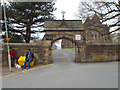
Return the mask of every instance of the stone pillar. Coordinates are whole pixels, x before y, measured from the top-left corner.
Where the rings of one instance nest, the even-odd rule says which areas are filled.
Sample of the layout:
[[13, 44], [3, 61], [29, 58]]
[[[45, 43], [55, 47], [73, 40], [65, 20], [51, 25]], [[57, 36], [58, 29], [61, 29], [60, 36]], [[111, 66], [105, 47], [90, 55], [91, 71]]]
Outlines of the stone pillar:
[[76, 44], [76, 48], [75, 51], [76, 49], [75, 54], [75, 62], [77, 62], [77, 63], [86, 61], [86, 45], [85, 45], [83, 41], [83, 43], [79, 42], [77, 46]]
[[42, 42], [43, 50], [43, 54], [44, 52], [43, 56], [44, 54], [43, 59], [44, 63], [47, 64], [52, 63], [51, 48], [51, 41], [44, 41]]
[[80, 46], [78, 42], [75, 46], [75, 62], [78, 63], [81, 61], [81, 57], [80, 50]]
[[80, 62], [80, 52], [78, 47], [76, 45], [75, 50], [75, 62], [78, 63]]

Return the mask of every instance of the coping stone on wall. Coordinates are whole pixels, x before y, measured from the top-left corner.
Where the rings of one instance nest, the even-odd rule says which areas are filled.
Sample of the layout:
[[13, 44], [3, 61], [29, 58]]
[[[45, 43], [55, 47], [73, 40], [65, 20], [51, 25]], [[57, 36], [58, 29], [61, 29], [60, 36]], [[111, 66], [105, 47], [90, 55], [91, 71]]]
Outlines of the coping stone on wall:
[[[34, 43], [9, 43], [9, 45], [37, 45]], [[7, 45], [7, 43], [4, 43], [4, 45]]]

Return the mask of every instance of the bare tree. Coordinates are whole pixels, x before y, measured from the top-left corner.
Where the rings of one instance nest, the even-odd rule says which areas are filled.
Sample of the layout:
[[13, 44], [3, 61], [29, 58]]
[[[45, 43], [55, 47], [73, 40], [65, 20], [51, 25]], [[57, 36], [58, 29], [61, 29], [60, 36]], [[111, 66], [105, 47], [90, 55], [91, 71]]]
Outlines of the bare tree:
[[102, 24], [106, 24], [109, 25], [110, 29], [111, 27], [112, 29], [109, 33], [104, 34], [106, 35], [107, 34], [107, 35], [120, 30], [120, 1], [116, 2], [115, 1], [109, 2], [98, 2], [94, 0], [94, 1], [85, 2], [81, 2], [80, 5], [79, 10], [77, 15], [78, 17], [83, 19], [84, 20], [88, 17], [90, 17], [91, 18], [95, 12], [100, 18], [100, 20]]

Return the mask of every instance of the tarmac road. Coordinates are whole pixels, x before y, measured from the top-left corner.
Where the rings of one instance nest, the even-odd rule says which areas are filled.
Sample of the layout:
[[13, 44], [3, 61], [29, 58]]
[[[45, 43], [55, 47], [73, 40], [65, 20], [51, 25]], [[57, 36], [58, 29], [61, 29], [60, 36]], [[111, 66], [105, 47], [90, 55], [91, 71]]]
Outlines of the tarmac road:
[[118, 88], [118, 62], [114, 62], [98, 63], [75, 63], [71, 61], [74, 59], [74, 54], [73, 50], [55, 50], [53, 54], [54, 54], [54, 62], [52, 66], [48, 66], [43, 68], [39, 68], [34, 70], [27, 71], [20, 74], [4, 77], [2, 79], [2, 87], [5, 88]]
[[65, 49], [55, 49], [53, 53], [53, 62], [69, 62], [74, 61], [75, 57], [75, 50]]

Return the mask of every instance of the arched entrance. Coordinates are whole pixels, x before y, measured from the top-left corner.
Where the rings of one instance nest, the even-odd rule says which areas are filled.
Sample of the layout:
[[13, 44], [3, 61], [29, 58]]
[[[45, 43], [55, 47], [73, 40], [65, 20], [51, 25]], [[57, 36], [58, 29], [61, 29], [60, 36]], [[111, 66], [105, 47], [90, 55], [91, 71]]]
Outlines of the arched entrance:
[[[76, 61], [76, 57], [74, 57], [78, 55], [76, 55], [77, 53], [77, 42], [69, 38], [66, 37], [62, 38], [64, 37], [60, 37], [51, 41], [51, 45], [50, 49], [51, 47], [50, 51], [51, 49], [52, 62], [56, 61], [55, 62], [57, 61], [58, 62], [63, 62], [74, 61], [75, 62]], [[53, 44], [57, 41], [59, 41], [60, 40], [66, 40], [71, 42], [75, 44], [75, 47], [74, 48], [70, 48], [69, 49], [67, 48], [62, 49], [64, 48], [61, 49], [57, 49], [59, 50], [55, 49], [53, 53], [53, 51], [52, 46], [53, 48]]]

